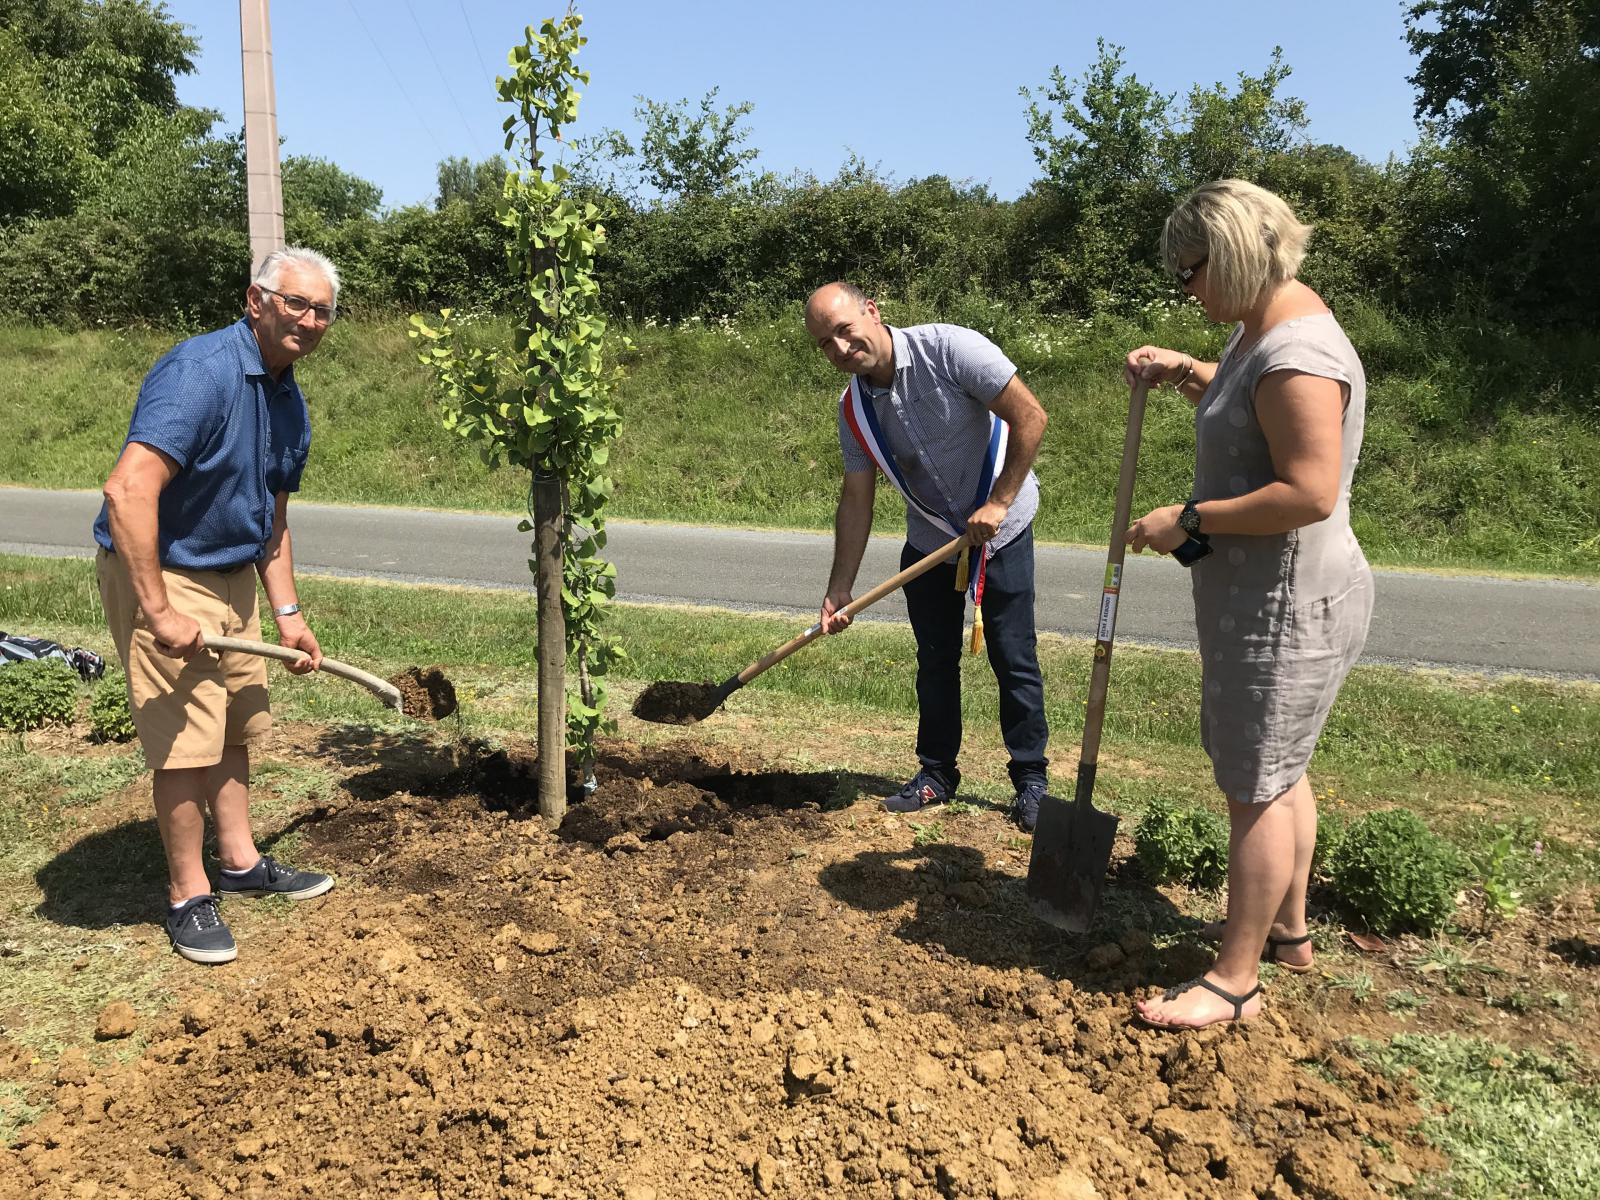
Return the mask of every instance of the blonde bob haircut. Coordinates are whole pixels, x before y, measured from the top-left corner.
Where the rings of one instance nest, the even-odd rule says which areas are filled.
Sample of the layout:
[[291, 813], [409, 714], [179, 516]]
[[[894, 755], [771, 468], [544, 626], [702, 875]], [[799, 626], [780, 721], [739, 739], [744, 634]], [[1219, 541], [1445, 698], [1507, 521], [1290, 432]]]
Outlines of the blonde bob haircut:
[[1160, 245], [1166, 269], [1175, 275], [1187, 263], [1206, 257], [1206, 288], [1220, 311], [1233, 315], [1247, 311], [1267, 291], [1294, 278], [1302, 260], [1311, 227], [1300, 222], [1283, 198], [1256, 185], [1239, 179], [1222, 179], [1201, 186], [1184, 199], [1165, 221]]

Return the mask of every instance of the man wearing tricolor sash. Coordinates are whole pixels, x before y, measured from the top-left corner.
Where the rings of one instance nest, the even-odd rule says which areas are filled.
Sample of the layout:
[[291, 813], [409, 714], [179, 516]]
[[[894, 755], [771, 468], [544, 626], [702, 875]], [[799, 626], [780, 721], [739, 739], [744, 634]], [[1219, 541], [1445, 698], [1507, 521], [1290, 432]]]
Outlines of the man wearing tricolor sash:
[[806, 330], [835, 367], [852, 378], [840, 400], [839, 431], [845, 476], [836, 515], [833, 565], [821, 610], [821, 624], [830, 635], [850, 625], [846, 607], [870, 534], [877, 475], [881, 473], [907, 500], [907, 531], [901, 566], [908, 566], [964, 534], [971, 547], [963, 562], [942, 565], [904, 587], [918, 652], [918, 771], [886, 805], [891, 812], [911, 812], [953, 798], [961, 778], [957, 762], [962, 737], [959, 670], [966, 601], [970, 594], [999, 687], [1001, 725], [1016, 795], [1012, 816], [1031, 833], [1046, 784], [1048, 732], [1035, 636], [1032, 522], [1038, 507], [1038, 484], [1032, 468], [1048, 418], [1001, 349], [975, 330], [947, 324], [889, 327], [874, 302], [853, 285], [836, 281], [817, 290], [806, 305]]

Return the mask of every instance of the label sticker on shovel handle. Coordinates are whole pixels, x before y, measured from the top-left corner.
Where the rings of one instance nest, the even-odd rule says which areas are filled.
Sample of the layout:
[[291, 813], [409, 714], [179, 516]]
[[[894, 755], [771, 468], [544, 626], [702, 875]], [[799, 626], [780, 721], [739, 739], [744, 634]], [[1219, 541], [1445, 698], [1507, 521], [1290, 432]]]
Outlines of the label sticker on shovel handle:
[[1098, 629], [1097, 634], [1097, 640], [1105, 642], [1112, 640], [1114, 634], [1118, 596], [1116, 592], [1107, 590], [1102, 597]]

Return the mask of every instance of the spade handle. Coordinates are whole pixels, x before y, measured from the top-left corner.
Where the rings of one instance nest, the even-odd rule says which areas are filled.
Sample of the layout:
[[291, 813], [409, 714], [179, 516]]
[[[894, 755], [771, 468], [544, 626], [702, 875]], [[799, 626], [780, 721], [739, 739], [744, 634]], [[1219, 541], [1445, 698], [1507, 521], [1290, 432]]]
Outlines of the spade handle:
[[[896, 590], [953, 557], [969, 540], [963, 535], [881, 583], [839, 610], [840, 615], [854, 616]], [[819, 621], [797, 636], [746, 667], [735, 676], [738, 686], [742, 686], [822, 635], [822, 625]]]
[[1125, 440], [1118, 485], [1094, 651], [1094, 659], [1080, 757], [1080, 772], [1087, 770], [1090, 778], [1096, 765], [1103, 724], [1130, 514], [1136, 475], [1138, 454], [1149, 383], [1141, 379], [1131, 389]]
[[[231, 651], [296, 663], [310, 657], [303, 652], [290, 647], [238, 638], [206, 635], [203, 640], [206, 648], [216, 651]], [[397, 688], [386, 681], [345, 663], [324, 657], [319, 668], [323, 672], [355, 682], [375, 695], [389, 707], [398, 710], [402, 708], [401, 696]]]

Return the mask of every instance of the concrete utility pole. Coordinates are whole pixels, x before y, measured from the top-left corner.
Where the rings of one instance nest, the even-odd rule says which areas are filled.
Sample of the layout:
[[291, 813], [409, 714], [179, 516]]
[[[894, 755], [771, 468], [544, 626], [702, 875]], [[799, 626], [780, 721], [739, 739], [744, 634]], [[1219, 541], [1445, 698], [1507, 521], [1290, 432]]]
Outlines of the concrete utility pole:
[[284, 245], [284, 225], [268, 0], [240, 0], [240, 15], [243, 75], [249, 235], [253, 273], [266, 255]]

